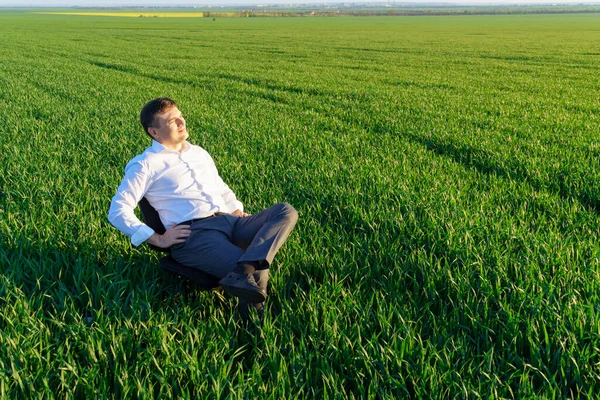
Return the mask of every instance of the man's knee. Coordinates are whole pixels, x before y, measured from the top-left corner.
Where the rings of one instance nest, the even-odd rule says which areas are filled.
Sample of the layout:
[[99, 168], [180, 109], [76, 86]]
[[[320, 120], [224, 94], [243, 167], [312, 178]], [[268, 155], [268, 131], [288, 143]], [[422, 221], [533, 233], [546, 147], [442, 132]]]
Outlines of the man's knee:
[[283, 216], [287, 222], [291, 224], [295, 224], [297, 222], [298, 218], [298, 213], [295, 208], [288, 203], [284, 202], [282, 202], [277, 204], [277, 206], [279, 210], [279, 215]]

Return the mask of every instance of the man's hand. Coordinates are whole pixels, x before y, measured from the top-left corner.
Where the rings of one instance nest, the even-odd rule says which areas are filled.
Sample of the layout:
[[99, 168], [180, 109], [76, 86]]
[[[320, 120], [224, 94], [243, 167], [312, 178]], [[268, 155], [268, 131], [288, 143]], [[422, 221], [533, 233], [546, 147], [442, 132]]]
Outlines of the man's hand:
[[241, 218], [245, 218], [250, 216], [250, 214], [245, 213], [238, 209], [234, 211], [230, 214], [237, 216]]
[[191, 234], [190, 225], [176, 225], [168, 230], [162, 235], [155, 233], [149, 238], [148, 237], [147, 242], [158, 247], [163, 248], [169, 248], [175, 244], [179, 243], [183, 243], [187, 237]]

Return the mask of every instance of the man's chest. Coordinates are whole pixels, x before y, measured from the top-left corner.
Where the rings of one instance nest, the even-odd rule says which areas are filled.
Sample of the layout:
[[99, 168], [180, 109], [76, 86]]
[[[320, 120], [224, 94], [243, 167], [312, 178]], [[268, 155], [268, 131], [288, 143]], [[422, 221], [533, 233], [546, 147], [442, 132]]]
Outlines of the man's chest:
[[213, 188], [216, 182], [217, 174], [213, 164], [208, 160], [200, 158], [174, 156], [166, 157], [158, 162], [153, 163], [154, 171], [150, 191], [168, 191], [177, 192], [190, 189], [207, 190]]

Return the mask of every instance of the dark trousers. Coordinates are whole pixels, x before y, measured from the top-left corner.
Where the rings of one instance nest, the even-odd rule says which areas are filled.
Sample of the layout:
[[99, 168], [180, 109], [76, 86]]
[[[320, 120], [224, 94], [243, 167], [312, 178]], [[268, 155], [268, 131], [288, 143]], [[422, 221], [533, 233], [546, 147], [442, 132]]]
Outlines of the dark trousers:
[[[274, 257], [291, 232], [298, 218], [296, 210], [290, 205], [286, 203], [278, 203], [258, 213], [245, 218], [241, 218], [230, 214], [222, 214], [211, 217], [193, 221], [191, 225], [191, 235], [187, 237], [185, 242], [174, 245], [171, 249], [171, 255], [178, 262], [184, 265], [202, 270], [220, 278], [233, 271], [238, 262], [251, 261], [259, 261], [265, 263], [267, 268], [272, 262]], [[260, 280], [259, 285], [266, 287], [268, 276], [268, 271], [257, 275]]]

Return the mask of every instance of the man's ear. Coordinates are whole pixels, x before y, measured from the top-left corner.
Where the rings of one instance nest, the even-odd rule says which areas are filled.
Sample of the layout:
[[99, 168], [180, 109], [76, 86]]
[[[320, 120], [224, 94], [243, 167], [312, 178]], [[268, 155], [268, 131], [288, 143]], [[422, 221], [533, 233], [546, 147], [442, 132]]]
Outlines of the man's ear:
[[156, 140], [158, 135], [156, 129], [152, 127], [148, 127], [148, 132], [152, 138], [154, 138]]

